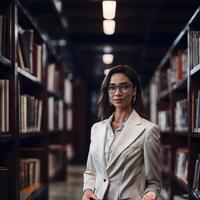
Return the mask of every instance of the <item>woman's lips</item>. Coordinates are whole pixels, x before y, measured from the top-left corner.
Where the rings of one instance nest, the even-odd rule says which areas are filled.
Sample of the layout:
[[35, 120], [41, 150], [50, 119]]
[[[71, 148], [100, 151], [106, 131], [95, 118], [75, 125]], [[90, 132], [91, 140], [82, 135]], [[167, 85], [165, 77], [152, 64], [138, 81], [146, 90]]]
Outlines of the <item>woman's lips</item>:
[[122, 99], [114, 99], [114, 102], [118, 102], [116, 103], [121, 102], [124, 100]]

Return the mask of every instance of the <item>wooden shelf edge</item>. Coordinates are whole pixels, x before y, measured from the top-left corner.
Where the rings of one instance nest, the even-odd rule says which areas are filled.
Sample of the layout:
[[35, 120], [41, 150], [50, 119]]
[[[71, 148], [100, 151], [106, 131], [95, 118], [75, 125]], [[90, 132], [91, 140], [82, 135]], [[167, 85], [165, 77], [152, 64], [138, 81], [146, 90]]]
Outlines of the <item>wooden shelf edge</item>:
[[190, 75], [193, 76], [197, 73], [200, 73], [200, 64], [199, 64], [193, 68], [190, 72]]
[[170, 97], [170, 91], [168, 90], [164, 90], [163, 92], [162, 90], [159, 96], [160, 99], [166, 99]]
[[191, 138], [200, 139], [200, 132], [192, 132]]
[[35, 185], [32, 185], [21, 190], [20, 193], [20, 200], [36, 199], [34, 198], [38, 197], [37, 198], [41, 196], [44, 191], [46, 190], [46, 186], [45, 185], [37, 184], [39, 185], [33, 184]]
[[25, 133], [20, 133], [20, 139], [26, 139], [33, 138], [44, 137], [47, 135], [45, 133], [41, 132], [27, 132]]
[[59, 135], [67, 135], [71, 132], [67, 130], [51, 130], [53, 131], [48, 131], [47, 134], [51, 136], [51, 135], [53, 136], [56, 135], [54, 136]]
[[10, 67], [11, 65], [11, 61], [3, 56], [1, 54], [0, 57], [0, 64], [6, 66], [6, 67]]
[[185, 77], [181, 82], [173, 86], [172, 92], [180, 91], [181, 90], [185, 90], [183, 91], [187, 90], [187, 77]]
[[188, 137], [189, 133], [187, 131], [183, 130], [184, 131], [174, 131], [172, 135], [186, 137]]
[[12, 134], [8, 134], [8, 133], [1, 132], [0, 135], [0, 143], [3, 142], [9, 142], [13, 140], [14, 140], [14, 138]]
[[63, 99], [60, 95], [53, 91], [47, 90], [47, 93], [49, 97], [53, 97], [58, 100], [63, 100]]
[[36, 77], [28, 72], [27, 72], [21, 68], [19, 67], [17, 67], [17, 70], [19, 74], [20, 80], [26, 82], [30, 85], [34, 85], [38, 87], [36, 88], [39, 88], [44, 89], [45, 87], [41, 81]]

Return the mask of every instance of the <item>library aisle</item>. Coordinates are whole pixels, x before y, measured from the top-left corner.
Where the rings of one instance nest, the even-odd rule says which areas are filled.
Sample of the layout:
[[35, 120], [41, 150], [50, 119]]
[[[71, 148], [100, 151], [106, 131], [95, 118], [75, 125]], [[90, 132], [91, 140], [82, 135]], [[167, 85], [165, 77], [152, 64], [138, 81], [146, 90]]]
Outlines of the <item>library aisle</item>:
[[68, 170], [67, 168], [68, 174], [68, 179], [67, 177], [66, 181], [62, 181], [54, 182], [50, 184], [50, 196], [49, 200], [81, 200], [82, 196], [82, 175], [85, 169], [85, 166], [83, 165], [78, 165], [74, 166], [74, 165], [72, 166], [68, 166]]

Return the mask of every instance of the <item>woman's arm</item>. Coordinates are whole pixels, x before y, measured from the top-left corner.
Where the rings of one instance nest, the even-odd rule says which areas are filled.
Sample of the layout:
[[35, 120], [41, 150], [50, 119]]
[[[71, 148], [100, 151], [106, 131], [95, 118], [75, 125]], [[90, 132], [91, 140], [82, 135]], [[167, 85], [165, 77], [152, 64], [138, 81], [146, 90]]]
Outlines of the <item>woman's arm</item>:
[[[148, 196], [152, 196], [153, 198], [151, 199], [156, 199], [161, 189], [161, 182], [160, 163], [160, 134], [159, 127], [157, 126], [153, 126], [150, 130], [148, 134], [145, 139], [144, 148], [144, 163], [145, 171], [146, 185], [145, 194], [143, 198], [144, 200], [146, 195]], [[146, 199], [150, 199], [152, 198], [148, 198]]]
[[95, 187], [96, 175], [95, 166], [92, 158], [91, 151], [91, 145], [93, 137], [93, 133], [94, 125], [91, 130], [91, 138], [90, 149], [88, 155], [86, 167], [86, 171], [84, 172], [83, 183], [83, 198], [81, 199], [86, 200], [93, 199], [97, 199], [96, 195], [94, 193]]

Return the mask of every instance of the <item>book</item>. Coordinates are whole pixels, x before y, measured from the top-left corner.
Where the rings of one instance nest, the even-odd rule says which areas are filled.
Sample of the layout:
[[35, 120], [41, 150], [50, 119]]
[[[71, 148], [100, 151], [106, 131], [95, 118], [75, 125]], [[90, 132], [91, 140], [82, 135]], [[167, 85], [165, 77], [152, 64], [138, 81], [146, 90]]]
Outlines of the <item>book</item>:
[[5, 50], [6, 46], [6, 17], [2, 15], [0, 15], [0, 55], [5, 56], [6, 48]]
[[[18, 46], [19, 52], [18, 56], [19, 55], [21, 54], [20, 59], [20, 60], [23, 59], [24, 67], [20, 66], [21, 68], [25, 67], [23, 68], [30, 73], [33, 73], [33, 43], [34, 31], [31, 29], [22, 29], [20, 26], [19, 28], [19, 43], [18, 41], [19, 48]], [[21, 48], [21, 52], [20, 51]]]
[[175, 175], [179, 178], [186, 183], [189, 181], [187, 181], [188, 169], [188, 149], [186, 148], [178, 148], [176, 152], [175, 169]]

